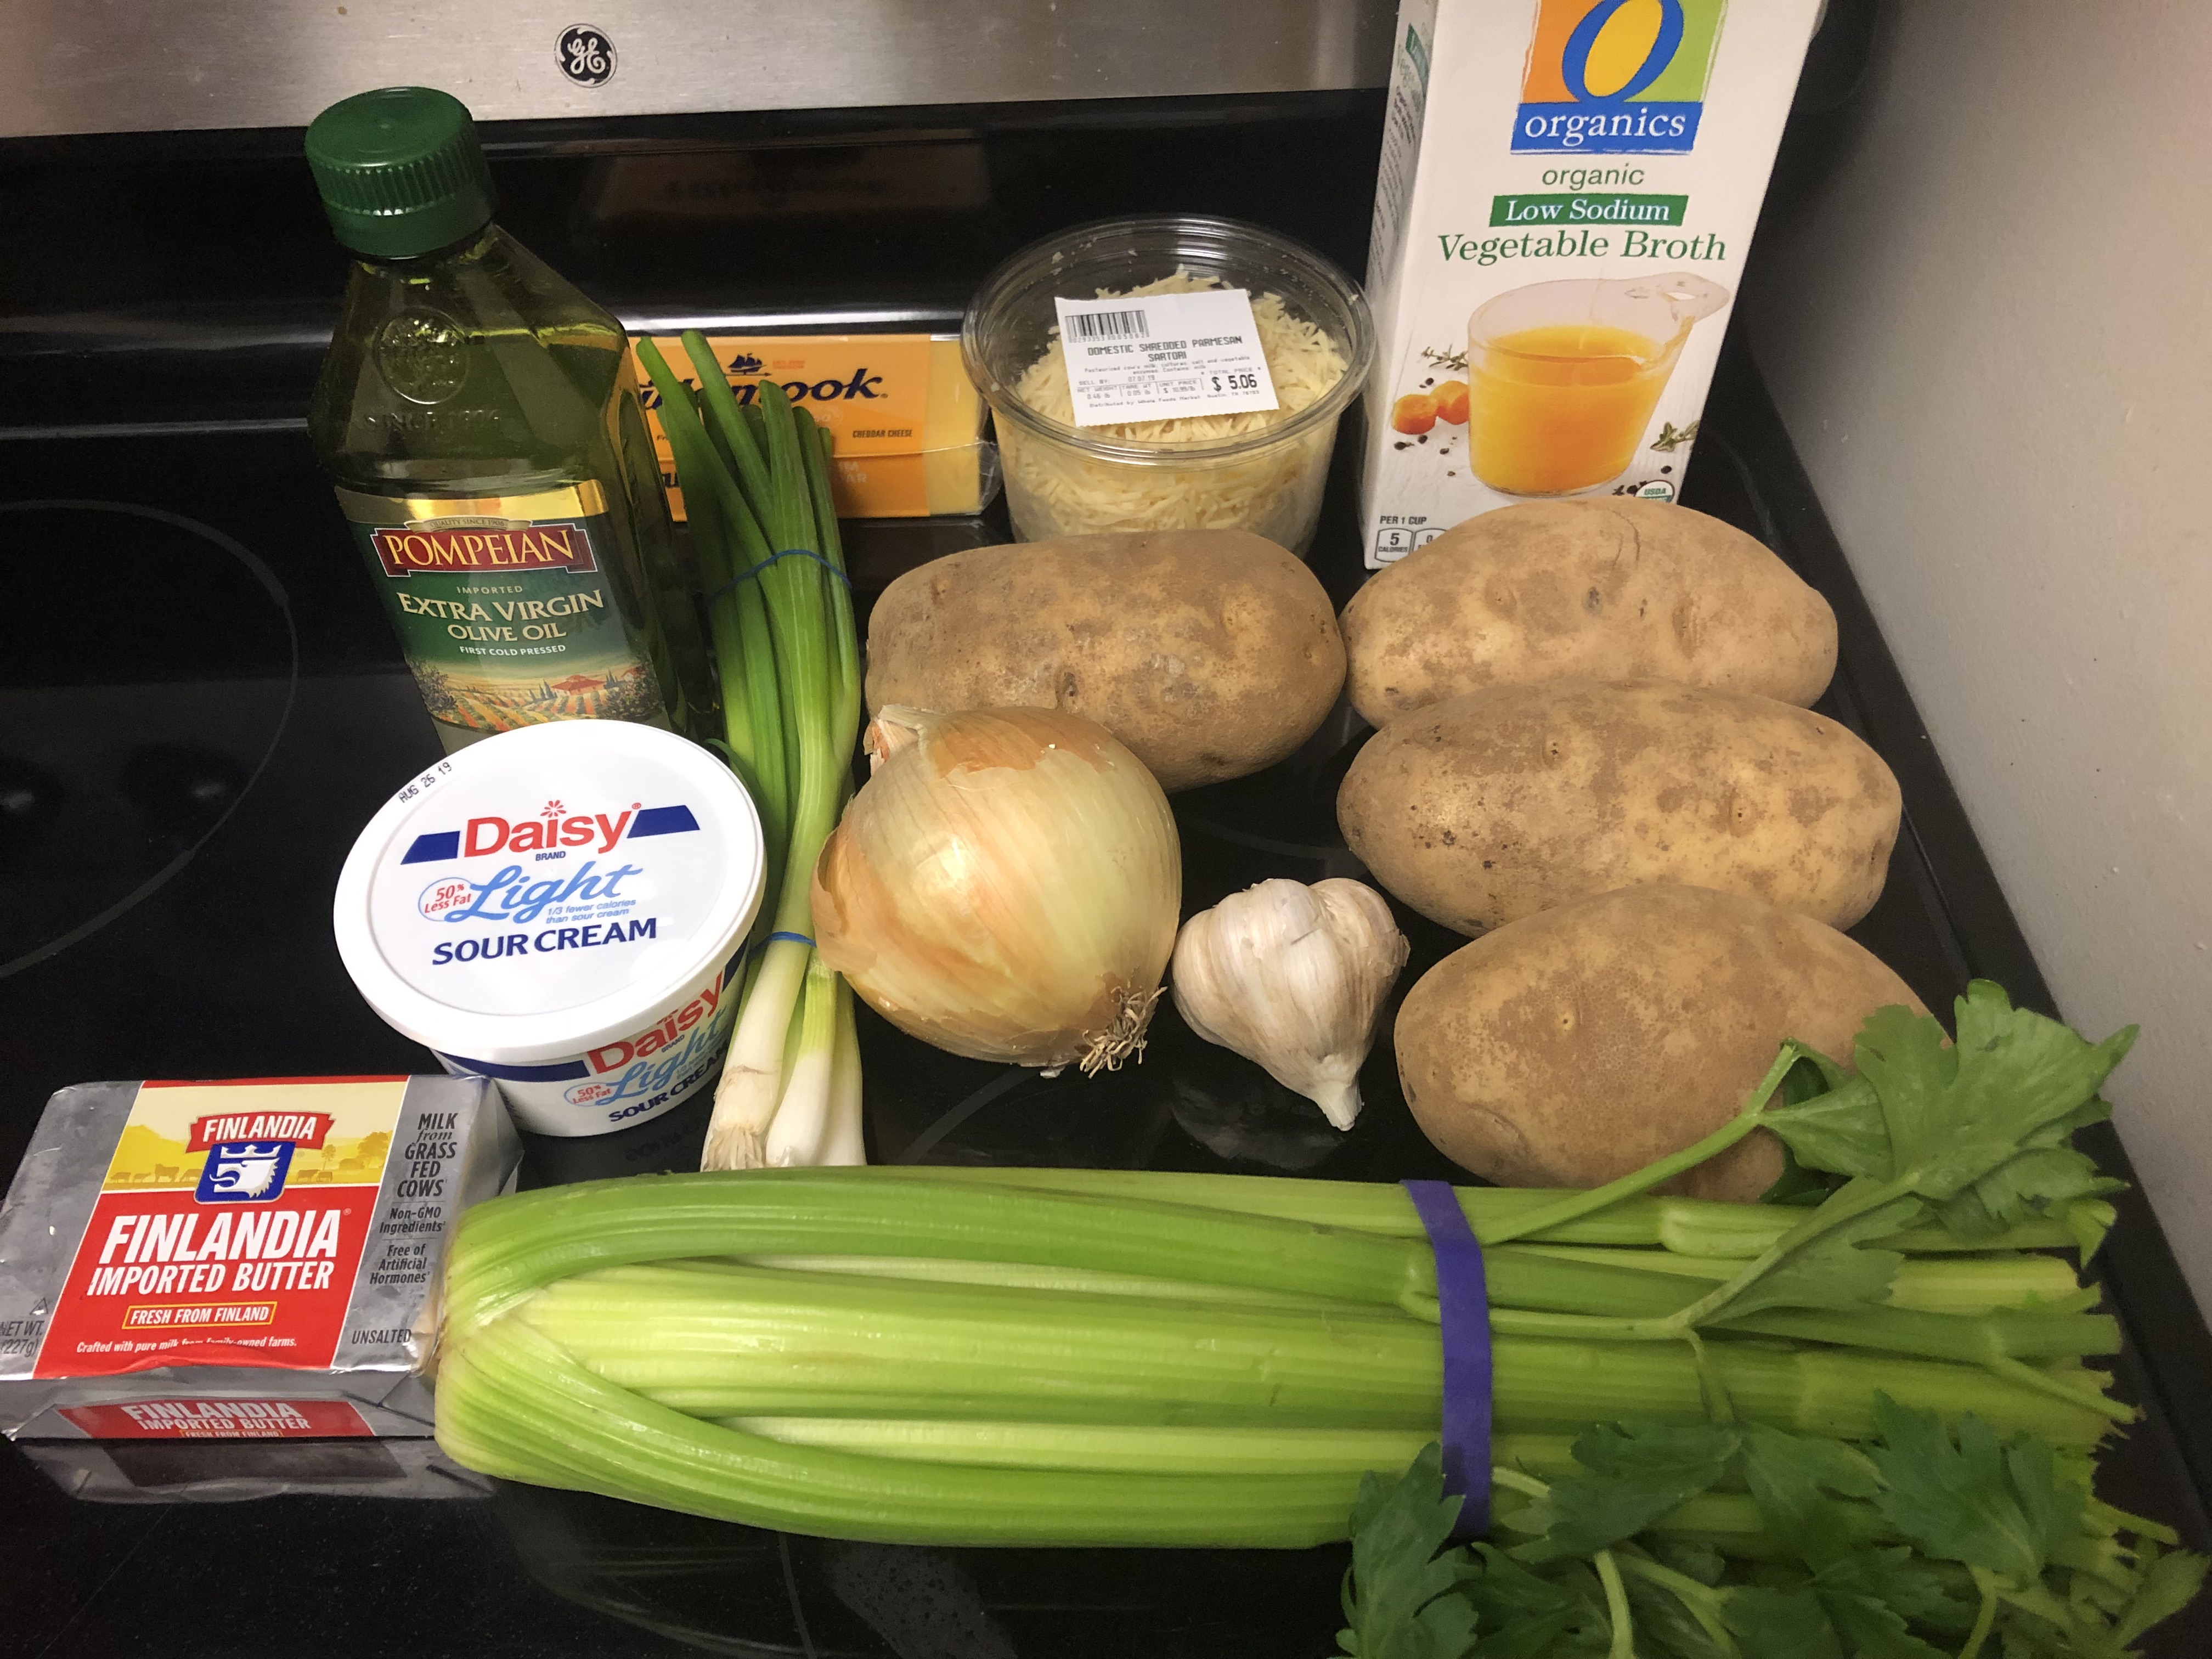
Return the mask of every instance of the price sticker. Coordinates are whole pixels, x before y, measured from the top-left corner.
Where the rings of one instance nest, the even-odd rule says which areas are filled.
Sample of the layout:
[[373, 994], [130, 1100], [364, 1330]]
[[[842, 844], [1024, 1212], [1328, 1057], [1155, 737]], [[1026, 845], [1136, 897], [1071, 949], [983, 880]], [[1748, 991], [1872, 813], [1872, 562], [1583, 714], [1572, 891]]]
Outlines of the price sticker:
[[1277, 410], [1279, 404], [1254, 325], [1249, 292], [1238, 289], [1088, 300], [1055, 299], [1077, 425], [1090, 426], [1185, 416]]

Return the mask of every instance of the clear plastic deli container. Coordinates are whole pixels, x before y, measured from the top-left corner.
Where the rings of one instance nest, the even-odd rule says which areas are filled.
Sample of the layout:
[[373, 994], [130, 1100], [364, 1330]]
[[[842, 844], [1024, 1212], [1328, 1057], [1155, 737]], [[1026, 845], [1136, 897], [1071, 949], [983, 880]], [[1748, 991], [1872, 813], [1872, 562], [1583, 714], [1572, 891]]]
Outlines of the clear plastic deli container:
[[[1258, 227], [1219, 218], [1166, 215], [1102, 222], [1060, 234], [1012, 256], [983, 283], [963, 319], [963, 349], [967, 369], [994, 411], [1012, 526], [1023, 540], [1097, 531], [1226, 528], [1252, 531], [1304, 556], [1311, 543], [1339, 417], [1365, 381], [1374, 350], [1372, 320], [1358, 285], [1317, 253]], [[1059, 348], [1055, 299], [1089, 301], [1182, 281], [1248, 291], [1282, 409], [1227, 422], [1247, 428], [1223, 435], [1160, 434], [1158, 422], [1137, 427], [1074, 425], [1054, 357]], [[1316, 331], [1343, 367], [1332, 380], [1325, 374], [1331, 358], [1311, 349]]]
[[672, 734], [627, 721], [584, 720], [542, 724], [499, 734], [447, 757], [410, 781], [368, 823], [347, 859], [337, 885], [333, 918], [339, 953], [362, 995], [388, 1024], [434, 1051], [451, 1073], [493, 1079], [522, 1128], [549, 1135], [588, 1136], [646, 1121], [714, 1084], [734, 1013], [740, 951], [761, 899], [765, 869], [758, 817], [743, 786], [712, 753]]

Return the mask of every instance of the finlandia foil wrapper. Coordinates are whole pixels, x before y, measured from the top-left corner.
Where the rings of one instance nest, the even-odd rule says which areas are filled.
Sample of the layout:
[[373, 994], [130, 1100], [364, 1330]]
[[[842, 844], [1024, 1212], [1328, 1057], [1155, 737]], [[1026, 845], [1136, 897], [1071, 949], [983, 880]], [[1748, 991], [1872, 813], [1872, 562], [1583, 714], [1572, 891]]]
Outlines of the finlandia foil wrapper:
[[0, 1431], [12, 1438], [201, 1440], [427, 1437], [432, 1431], [431, 1393], [423, 1369], [436, 1323], [436, 1292], [447, 1243], [464, 1209], [510, 1184], [520, 1148], [495, 1091], [481, 1078], [380, 1077], [86, 1083], [52, 1097], [0, 1211]]
[[77, 1501], [129, 1504], [220, 1504], [285, 1494], [427, 1501], [483, 1501], [492, 1494], [490, 1480], [452, 1462], [431, 1439], [386, 1439], [169, 1441], [139, 1439], [102, 1441], [24, 1440], [19, 1449], [59, 1490]]

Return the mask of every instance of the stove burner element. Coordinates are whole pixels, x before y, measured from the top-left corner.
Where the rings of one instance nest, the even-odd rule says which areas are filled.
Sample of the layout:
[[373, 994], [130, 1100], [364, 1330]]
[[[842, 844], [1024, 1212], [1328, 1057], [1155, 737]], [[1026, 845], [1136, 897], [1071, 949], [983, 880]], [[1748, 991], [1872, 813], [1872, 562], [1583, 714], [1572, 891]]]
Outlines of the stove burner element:
[[[0, 963], [1, 980], [56, 956], [123, 915], [172, 880], [222, 828], [262, 775], [289, 725], [298, 692], [301, 662], [299, 635], [288, 593], [272, 568], [237, 539], [204, 522], [161, 508], [126, 502], [89, 500], [33, 500], [0, 503], [0, 516], [45, 513], [120, 514], [165, 526], [216, 547], [246, 569], [275, 606], [286, 632], [289, 661], [282, 707], [264, 748], [249, 770], [238, 758], [199, 744], [150, 738], [131, 748], [116, 780], [88, 779], [91, 789], [72, 788], [62, 756], [0, 755], [0, 848], [7, 886], [23, 884], [30, 896], [51, 900], [57, 884], [67, 891], [67, 869], [58, 884], [50, 866], [100, 854], [98, 848], [58, 844], [50, 860], [36, 856], [46, 842], [68, 842], [72, 807], [97, 808], [93, 795], [118, 793], [138, 810], [155, 856], [167, 855], [160, 867], [93, 915]], [[91, 698], [131, 688], [78, 686], [52, 695]], [[11, 904], [9, 909], [36, 917], [33, 907]], [[49, 733], [25, 732], [26, 747]], [[112, 879], [111, 864], [98, 872]]]

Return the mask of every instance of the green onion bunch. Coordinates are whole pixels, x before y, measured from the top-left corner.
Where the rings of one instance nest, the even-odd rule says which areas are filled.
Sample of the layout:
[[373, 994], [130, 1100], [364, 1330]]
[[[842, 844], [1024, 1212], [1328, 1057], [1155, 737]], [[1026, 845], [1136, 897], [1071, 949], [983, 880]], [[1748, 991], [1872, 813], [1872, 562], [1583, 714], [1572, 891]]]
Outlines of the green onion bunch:
[[859, 1054], [850, 990], [816, 953], [809, 893], [814, 863], [848, 797], [862, 701], [856, 625], [831, 492], [829, 435], [770, 379], [759, 381], [757, 399], [741, 407], [701, 332], [682, 336], [698, 386], [678, 377], [650, 337], [639, 340], [639, 355], [659, 394], [659, 413], [673, 453], [708, 603], [708, 631], [720, 678], [727, 760], [750, 793], [762, 820], [766, 866], [764, 898], [748, 945], [736, 1021], [702, 1161], [707, 1170], [862, 1162]]

